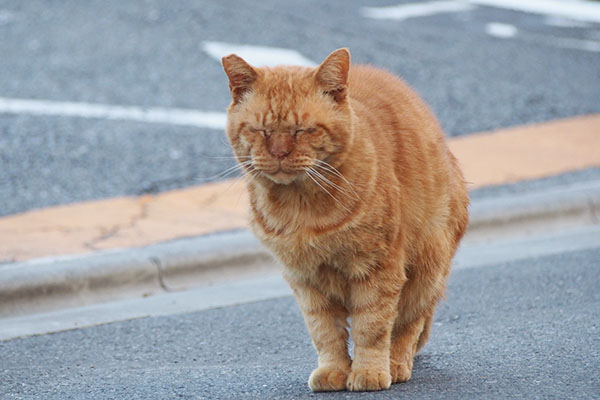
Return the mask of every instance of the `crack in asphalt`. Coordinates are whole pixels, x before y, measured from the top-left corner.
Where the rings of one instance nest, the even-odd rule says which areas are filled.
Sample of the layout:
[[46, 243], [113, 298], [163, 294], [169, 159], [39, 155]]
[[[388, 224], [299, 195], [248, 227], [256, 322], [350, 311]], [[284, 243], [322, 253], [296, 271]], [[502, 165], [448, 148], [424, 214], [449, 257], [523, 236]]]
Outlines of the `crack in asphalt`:
[[115, 225], [107, 229], [99, 229], [104, 232], [88, 241], [84, 242], [83, 245], [87, 248], [94, 251], [102, 249], [98, 245], [103, 242], [115, 237], [125, 229], [134, 229], [137, 224], [149, 216], [148, 209], [150, 204], [156, 200], [156, 197], [152, 196], [144, 196], [138, 199], [139, 211], [138, 213], [133, 215], [125, 225]]

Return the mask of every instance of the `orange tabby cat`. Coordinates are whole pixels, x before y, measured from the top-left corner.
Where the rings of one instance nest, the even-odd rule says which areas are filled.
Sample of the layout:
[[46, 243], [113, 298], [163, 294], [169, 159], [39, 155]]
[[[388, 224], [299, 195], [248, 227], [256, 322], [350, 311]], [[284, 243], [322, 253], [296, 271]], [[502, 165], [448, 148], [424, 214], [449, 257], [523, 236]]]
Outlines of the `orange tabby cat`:
[[[318, 355], [318, 366], [309, 377], [309, 387], [315, 391], [351, 390], [355, 391], [387, 389], [394, 382], [405, 382], [411, 377], [414, 354], [427, 342], [436, 303], [443, 296], [452, 258], [468, 224], [468, 197], [462, 175], [455, 159], [446, 146], [440, 126], [425, 104], [398, 78], [384, 71], [368, 66], [350, 66], [350, 55], [347, 49], [334, 50], [318, 68], [293, 67], [255, 68], [236, 55], [225, 56], [222, 61], [229, 80], [233, 101], [228, 110], [227, 134], [236, 156], [250, 177], [248, 184], [251, 206], [251, 226], [257, 236], [284, 263], [284, 275], [294, 291]], [[348, 353], [348, 317], [355, 346], [353, 360]]]

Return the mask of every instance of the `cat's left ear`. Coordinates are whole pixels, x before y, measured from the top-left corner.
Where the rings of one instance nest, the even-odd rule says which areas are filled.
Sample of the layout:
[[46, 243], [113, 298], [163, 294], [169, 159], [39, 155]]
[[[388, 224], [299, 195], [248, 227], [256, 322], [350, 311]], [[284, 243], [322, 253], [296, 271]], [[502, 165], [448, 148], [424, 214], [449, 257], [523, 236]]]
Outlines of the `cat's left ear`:
[[346, 99], [347, 93], [347, 87], [348, 73], [350, 66], [350, 51], [346, 48], [341, 48], [331, 53], [316, 70], [316, 80], [324, 91], [324, 92], [333, 97], [336, 102], [341, 103]]
[[240, 57], [234, 54], [232, 54], [222, 58], [223, 67], [229, 79], [229, 86], [234, 103], [238, 103], [245, 93], [251, 90], [252, 84], [256, 81], [258, 74], [256, 70]]

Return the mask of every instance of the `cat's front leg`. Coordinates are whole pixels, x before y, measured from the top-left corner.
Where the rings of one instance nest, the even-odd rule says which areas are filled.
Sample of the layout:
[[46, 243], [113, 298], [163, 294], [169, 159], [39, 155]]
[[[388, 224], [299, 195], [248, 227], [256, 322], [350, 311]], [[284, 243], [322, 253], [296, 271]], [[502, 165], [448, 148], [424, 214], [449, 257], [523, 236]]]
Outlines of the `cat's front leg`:
[[347, 311], [342, 306], [330, 300], [316, 289], [307, 285], [290, 282], [295, 293], [306, 324], [318, 354], [318, 366], [311, 374], [309, 380], [309, 388], [314, 391], [334, 391], [345, 390], [347, 378], [350, 371], [351, 361], [348, 352], [348, 334]]
[[353, 289], [353, 306], [351, 310], [352, 328], [352, 337], [355, 344], [354, 351], [354, 357], [350, 373], [347, 380], [347, 389], [351, 391], [370, 391], [387, 389], [391, 386], [392, 380], [390, 369], [390, 356], [391, 334], [395, 318], [397, 314], [397, 304], [399, 296], [399, 291], [390, 289], [386, 290], [378, 289], [376, 285], [365, 282], [360, 282]]

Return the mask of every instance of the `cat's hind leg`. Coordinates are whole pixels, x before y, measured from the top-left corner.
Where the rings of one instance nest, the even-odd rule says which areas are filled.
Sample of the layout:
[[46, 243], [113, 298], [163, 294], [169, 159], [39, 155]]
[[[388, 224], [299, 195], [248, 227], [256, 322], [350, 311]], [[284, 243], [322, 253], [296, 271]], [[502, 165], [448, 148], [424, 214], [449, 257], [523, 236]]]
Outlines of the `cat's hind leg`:
[[409, 323], [406, 323], [401, 326], [395, 326], [391, 341], [390, 358], [390, 370], [393, 383], [404, 382], [408, 381], [411, 377], [412, 373], [414, 356], [426, 341], [429, 333], [429, 326], [431, 323], [431, 315], [420, 317]]
[[416, 243], [412, 257], [413, 263], [407, 266], [407, 274], [408, 280], [404, 287], [398, 304], [399, 312], [392, 331], [390, 355], [391, 371], [393, 382], [404, 382], [411, 379], [414, 356], [425, 344], [428, 340], [435, 308], [438, 302], [444, 295], [447, 277], [450, 271], [451, 261], [455, 251], [458, 240], [454, 238], [449, 230], [437, 228], [423, 231], [421, 241]]
[[430, 315], [426, 317], [425, 323], [422, 331], [418, 339], [416, 352], [415, 354], [419, 352], [423, 347], [426, 343], [429, 338], [432, 323], [433, 319], [433, 314], [430, 314]]

